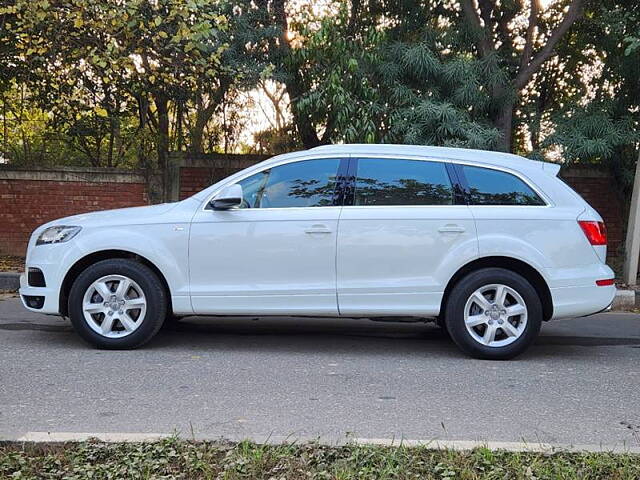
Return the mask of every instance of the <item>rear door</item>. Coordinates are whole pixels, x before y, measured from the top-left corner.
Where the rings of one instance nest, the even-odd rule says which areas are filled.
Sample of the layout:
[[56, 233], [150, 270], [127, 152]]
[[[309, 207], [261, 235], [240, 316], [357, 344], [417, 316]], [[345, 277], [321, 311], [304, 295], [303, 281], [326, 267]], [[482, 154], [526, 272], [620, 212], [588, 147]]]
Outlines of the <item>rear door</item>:
[[338, 304], [341, 315], [437, 315], [446, 283], [459, 265], [477, 256], [478, 247], [474, 221], [462, 195], [458, 193], [458, 183], [453, 170], [447, 162], [414, 158], [370, 157], [350, 159], [349, 173], [353, 181], [351, 190], [347, 193], [338, 228], [337, 271]]

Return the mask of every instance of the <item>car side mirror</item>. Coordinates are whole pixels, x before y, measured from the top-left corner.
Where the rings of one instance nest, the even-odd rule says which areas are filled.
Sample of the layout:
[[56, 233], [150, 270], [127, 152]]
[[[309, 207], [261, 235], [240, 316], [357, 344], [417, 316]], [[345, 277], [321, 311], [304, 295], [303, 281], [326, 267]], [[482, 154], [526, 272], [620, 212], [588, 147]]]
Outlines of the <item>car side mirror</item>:
[[226, 210], [241, 206], [243, 198], [243, 193], [242, 186], [238, 184], [233, 184], [223, 189], [215, 198], [211, 200], [210, 205], [214, 210]]

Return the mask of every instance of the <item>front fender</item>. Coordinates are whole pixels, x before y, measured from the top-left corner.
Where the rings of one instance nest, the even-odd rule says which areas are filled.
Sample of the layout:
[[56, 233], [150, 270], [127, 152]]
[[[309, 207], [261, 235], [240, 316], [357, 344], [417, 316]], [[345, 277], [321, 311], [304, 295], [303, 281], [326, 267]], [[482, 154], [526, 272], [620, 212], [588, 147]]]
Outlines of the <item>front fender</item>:
[[188, 265], [188, 251], [189, 225], [163, 224], [144, 225], [113, 227], [93, 227], [78, 237], [76, 242], [78, 255], [68, 267], [67, 271], [76, 262], [87, 256], [101, 251], [112, 250], [126, 251], [143, 257], [157, 267], [164, 277], [168, 285], [171, 296], [189, 296]]

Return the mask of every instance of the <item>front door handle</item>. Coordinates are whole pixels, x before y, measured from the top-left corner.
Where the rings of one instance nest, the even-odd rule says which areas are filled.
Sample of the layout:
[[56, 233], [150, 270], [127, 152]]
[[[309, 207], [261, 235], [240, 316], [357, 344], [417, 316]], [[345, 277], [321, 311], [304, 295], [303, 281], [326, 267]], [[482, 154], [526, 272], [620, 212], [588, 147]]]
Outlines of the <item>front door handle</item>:
[[314, 224], [309, 228], [305, 229], [305, 233], [310, 234], [327, 234], [331, 233], [331, 231], [326, 225], [320, 224]]
[[453, 224], [448, 224], [439, 228], [438, 231], [441, 233], [461, 233], [465, 232], [465, 228], [461, 226]]

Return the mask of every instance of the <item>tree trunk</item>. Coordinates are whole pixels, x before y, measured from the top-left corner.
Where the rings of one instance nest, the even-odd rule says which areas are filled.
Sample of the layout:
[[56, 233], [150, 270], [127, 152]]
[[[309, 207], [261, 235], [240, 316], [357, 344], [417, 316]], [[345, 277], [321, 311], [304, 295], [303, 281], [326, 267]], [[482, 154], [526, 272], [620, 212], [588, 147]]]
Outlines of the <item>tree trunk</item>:
[[206, 117], [205, 112], [201, 109], [196, 110], [196, 118], [195, 123], [191, 131], [191, 142], [190, 149], [192, 153], [203, 153], [204, 149], [203, 148], [204, 131], [208, 122], [209, 118]]
[[194, 153], [204, 153], [204, 132], [209, 122], [213, 116], [220, 107], [228, 91], [232, 84], [231, 80], [227, 78], [223, 78], [218, 87], [212, 90], [208, 91], [208, 103], [205, 103], [203, 95], [200, 91], [196, 92], [196, 118], [194, 126], [190, 131], [190, 151]]
[[8, 155], [8, 137], [7, 114], [7, 103], [5, 94], [3, 92], [2, 102], [3, 100], [3, 155]]
[[123, 149], [123, 145], [121, 127], [120, 118], [115, 118], [113, 129], [114, 135], [115, 156], [114, 165], [115, 167], [119, 166], [124, 154]]
[[114, 157], [115, 137], [114, 119], [109, 113], [109, 136], [107, 152], [107, 166], [111, 168], [115, 165], [113, 161]]
[[360, 12], [362, 0], [351, 0], [351, 6], [348, 24], [347, 33], [349, 37], [354, 37], [357, 30], [358, 18]]
[[158, 164], [163, 176], [163, 184], [164, 200], [168, 199], [169, 193], [169, 171], [168, 164], [169, 142], [169, 122], [168, 101], [164, 95], [158, 95], [154, 100], [156, 106], [158, 122], [157, 135], [157, 146]]
[[293, 119], [303, 144], [305, 148], [312, 148], [321, 144], [320, 140], [313, 124], [310, 118], [302, 113], [297, 107], [297, 103], [304, 93], [303, 81], [299, 71], [295, 66], [290, 66], [285, 60], [290, 55], [291, 47], [287, 38], [288, 24], [285, 5], [285, 0], [274, 0], [274, 14], [276, 23], [280, 30], [279, 46], [280, 50], [280, 67], [285, 73], [284, 83], [289, 97]]
[[[529, 16], [523, 49], [520, 55], [521, 59], [517, 71], [513, 72], [508, 82], [518, 98], [534, 75], [553, 54], [557, 44], [567, 33], [576, 20], [581, 17], [583, 5], [587, 0], [571, 0], [569, 7], [558, 26], [553, 29], [544, 40], [540, 49], [536, 53], [535, 48], [539, 41], [540, 35], [536, 33], [539, 25], [540, 0], [531, 0]], [[499, 50], [494, 33], [495, 29], [508, 35], [508, 25], [504, 23], [496, 25], [497, 15], [492, 15], [497, 8], [494, 0], [461, 0], [461, 8], [466, 21], [474, 32], [476, 39], [476, 46], [479, 58], [483, 59], [495, 53]], [[506, 102], [499, 109], [494, 119], [494, 124], [503, 135], [497, 146], [498, 150], [510, 152], [513, 144], [512, 133], [513, 127], [512, 123], [516, 103], [515, 99]], [[496, 100], [501, 97], [494, 91], [491, 96]], [[512, 38], [511, 45], [515, 43]]]
[[176, 108], [176, 135], [177, 151], [182, 151], [184, 141], [183, 130], [184, 105], [182, 101], [178, 101]]
[[303, 92], [301, 86], [300, 75], [296, 72], [294, 75], [295, 79], [287, 82], [286, 84], [287, 90], [291, 103], [292, 115], [302, 142], [305, 148], [312, 148], [321, 144], [320, 140], [310, 118], [306, 117], [297, 107], [297, 100], [302, 96]]
[[623, 268], [623, 281], [629, 285], [634, 285], [637, 283], [639, 258], [640, 252], [640, 149], [637, 162], [628, 220], [625, 245], [625, 254]]
[[501, 134], [501, 136], [496, 147], [497, 151], [509, 152], [511, 151], [513, 130], [513, 120], [514, 102], [505, 102], [503, 106], [499, 110], [494, 121], [494, 124]]

